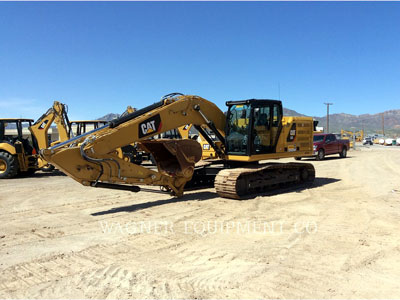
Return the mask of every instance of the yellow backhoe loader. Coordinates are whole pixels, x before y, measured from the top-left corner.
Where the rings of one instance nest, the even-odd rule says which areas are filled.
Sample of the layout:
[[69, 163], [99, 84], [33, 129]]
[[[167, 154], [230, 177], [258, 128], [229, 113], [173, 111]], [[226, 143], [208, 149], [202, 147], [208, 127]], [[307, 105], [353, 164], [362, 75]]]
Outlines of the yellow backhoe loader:
[[15, 177], [18, 173], [33, 174], [37, 169], [37, 152], [38, 150], [35, 138], [31, 134], [27, 128], [32, 125], [33, 120], [29, 119], [0, 119], [0, 179], [7, 179]]
[[[225, 102], [229, 109], [226, 116], [215, 104], [198, 96], [186, 95], [174, 93], [163, 97], [161, 101], [112, 121], [108, 125], [54, 146], [40, 151], [41, 156], [78, 182], [86, 186], [124, 190], [138, 192], [142, 188], [136, 185], [155, 185], [176, 196], [182, 196], [185, 188], [197, 188], [213, 182], [217, 193], [223, 197], [238, 199], [285, 186], [294, 186], [312, 183], [315, 177], [314, 165], [307, 163], [260, 163], [264, 160], [313, 155], [313, 119], [308, 117], [283, 117], [281, 100], [243, 100]], [[176, 140], [172, 139], [149, 139], [155, 135], [184, 126], [191, 123], [214, 149], [219, 159], [210, 161], [201, 161], [202, 151], [200, 144], [196, 141], [189, 139]], [[152, 154], [157, 164], [157, 170], [131, 163], [120, 158], [116, 149], [132, 143], [137, 143], [148, 152]], [[216, 143], [201, 126], [206, 126], [213, 132], [220, 143]]]
[[[14, 177], [19, 173], [33, 174], [36, 170], [51, 171], [54, 167], [38, 155], [39, 150], [48, 148], [70, 139], [70, 137], [83, 134], [90, 130], [97, 129], [109, 122], [98, 120], [92, 121], [75, 121], [69, 122], [67, 112], [67, 106], [55, 100], [53, 106], [49, 109], [35, 122], [30, 119], [0, 119], [0, 179]], [[53, 124], [55, 124], [58, 132], [56, 140], [51, 140], [49, 132]]]
[[[19, 173], [31, 175], [37, 170], [40, 169], [49, 171], [55, 168], [50, 165], [46, 161], [39, 157], [38, 153], [40, 149], [45, 149], [56, 144], [69, 139], [68, 128], [68, 119], [65, 105], [55, 101], [52, 107], [35, 122], [30, 119], [0, 119], [0, 179], [13, 178]], [[58, 131], [58, 140], [53, 142], [49, 141], [49, 129], [55, 121]]]

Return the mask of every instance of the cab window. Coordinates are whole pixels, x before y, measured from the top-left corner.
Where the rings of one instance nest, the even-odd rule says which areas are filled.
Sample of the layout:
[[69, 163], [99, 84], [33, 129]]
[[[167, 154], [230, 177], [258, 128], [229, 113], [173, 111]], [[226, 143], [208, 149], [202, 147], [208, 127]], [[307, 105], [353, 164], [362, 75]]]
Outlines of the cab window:
[[274, 104], [273, 111], [273, 127], [279, 127], [280, 122], [281, 118], [280, 106], [276, 104]]
[[335, 140], [335, 136], [333, 135], [328, 135], [326, 138], [326, 142], [331, 142]]
[[19, 135], [18, 130], [18, 126], [16, 122], [5, 122], [4, 125], [4, 136], [6, 140], [10, 140], [17, 139]]
[[322, 142], [324, 140], [324, 136], [322, 135], [317, 135], [313, 137], [313, 141], [316, 142]]

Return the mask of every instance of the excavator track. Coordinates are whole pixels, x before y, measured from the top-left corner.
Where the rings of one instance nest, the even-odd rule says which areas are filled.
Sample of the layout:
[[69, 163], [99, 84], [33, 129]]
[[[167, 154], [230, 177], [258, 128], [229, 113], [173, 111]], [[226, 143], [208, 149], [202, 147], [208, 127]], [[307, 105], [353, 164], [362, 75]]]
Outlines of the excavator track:
[[239, 199], [246, 198], [258, 194], [267, 193], [274, 190], [287, 187], [294, 187], [301, 186], [305, 184], [310, 184], [314, 181], [315, 175], [315, 170], [313, 164], [303, 163], [269, 163], [250, 167], [227, 169], [221, 170], [216, 176], [214, 185], [217, 193], [223, 198]]

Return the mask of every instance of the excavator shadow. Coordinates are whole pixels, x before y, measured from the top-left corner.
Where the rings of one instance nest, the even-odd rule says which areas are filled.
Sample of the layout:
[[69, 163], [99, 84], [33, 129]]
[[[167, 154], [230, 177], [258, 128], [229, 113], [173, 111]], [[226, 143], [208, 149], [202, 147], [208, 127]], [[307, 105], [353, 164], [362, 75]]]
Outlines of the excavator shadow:
[[318, 161], [314, 158], [304, 158], [301, 160], [306, 161], [314, 161], [318, 163], [321, 162], [325, 161], [329, 161], [340, 160], [345, 159], [345, 160], [353, 158], [353, 156], [349, 156], [351, 155], [347, 156], [346, 158], [342, 158], [338, 156], [329, 156], [325, 157], [322, 161]]
[[334, 183], [342, 180], [340, 179], [325, 177], [318, 177], [316, 178], [315, 178], [313, 183], [311, 187], [312, 188], [323, 186], [327, 184]]
[[[189, 201], [202, 201], [214, 199], [219, 197], [217, 193], [208, 191], [200, 191], [196, 193], [185, 194], [182, 198], [171, 198], [169, 199], [130, 205], [126, 206], [111, 208], [111, 209], [90, 214], [93, 216], [98, 216], [117, 213], [124, 212], [133, 212], [158, 206], [163, 205], [174, 203], [184, 202]], [[311, 189], [319, 187], [340, 181], [340, 179], [331, 178], [323, 177], [319, 177], [314, 179], [314, 183], [292, 188], [283, 188], [272, 191], [268, 193], [264, 193], [250, 196], [239, 200], [239, 201], [252, 199], [258, 196], [270, 196], [292, 192], [300, 192], [307, 189]], [[238, 201], [233, 199], [232, 199], [232, 201]]]
[[42, 178], [51, 177], [64, 176], [68, 176], [63, 173], [63, 172], [56, 170], [52, 170], [54, 171], [47, 172], [43, 171], [39, 171], [33, 174], [17, 174], [19, 175], [15, 177], [15, 179], [19, 179], [34, 178]]
[[172, 198], [164, 200], [160, 200], [149, 202], [119, 207], [114, 208], [104, 211], [102, 211], [91, 214], [93, 216], [97, 216], [116, 213], [125, 212], [134, 212], [140, 210], [158, 206], [163, 205], [174, 203], [183, 202], [196, 200], [197, 201], [201, 201], [213, 199], [218, 197], [217, 193], [206, 191], [201, 191], [197, 193], [187, 194], [180, 198]]

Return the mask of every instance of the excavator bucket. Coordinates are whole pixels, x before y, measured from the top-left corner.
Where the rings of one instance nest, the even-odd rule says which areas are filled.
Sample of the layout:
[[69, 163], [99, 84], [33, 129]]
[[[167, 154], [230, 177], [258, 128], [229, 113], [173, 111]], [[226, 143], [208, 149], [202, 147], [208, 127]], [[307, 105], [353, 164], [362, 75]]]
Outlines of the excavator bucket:
[[195, 164], [201, 159], [202, 151], [200, 144], [196, 141], [192, 140], [180, 140], [160, 139], [158, 140], [154, 140], [142, 141], [138, 143], [143, 150], [152, 154], [157, 164], [159, 171], [172, 175], [177, 175], [189, 178], [193, 175]]

